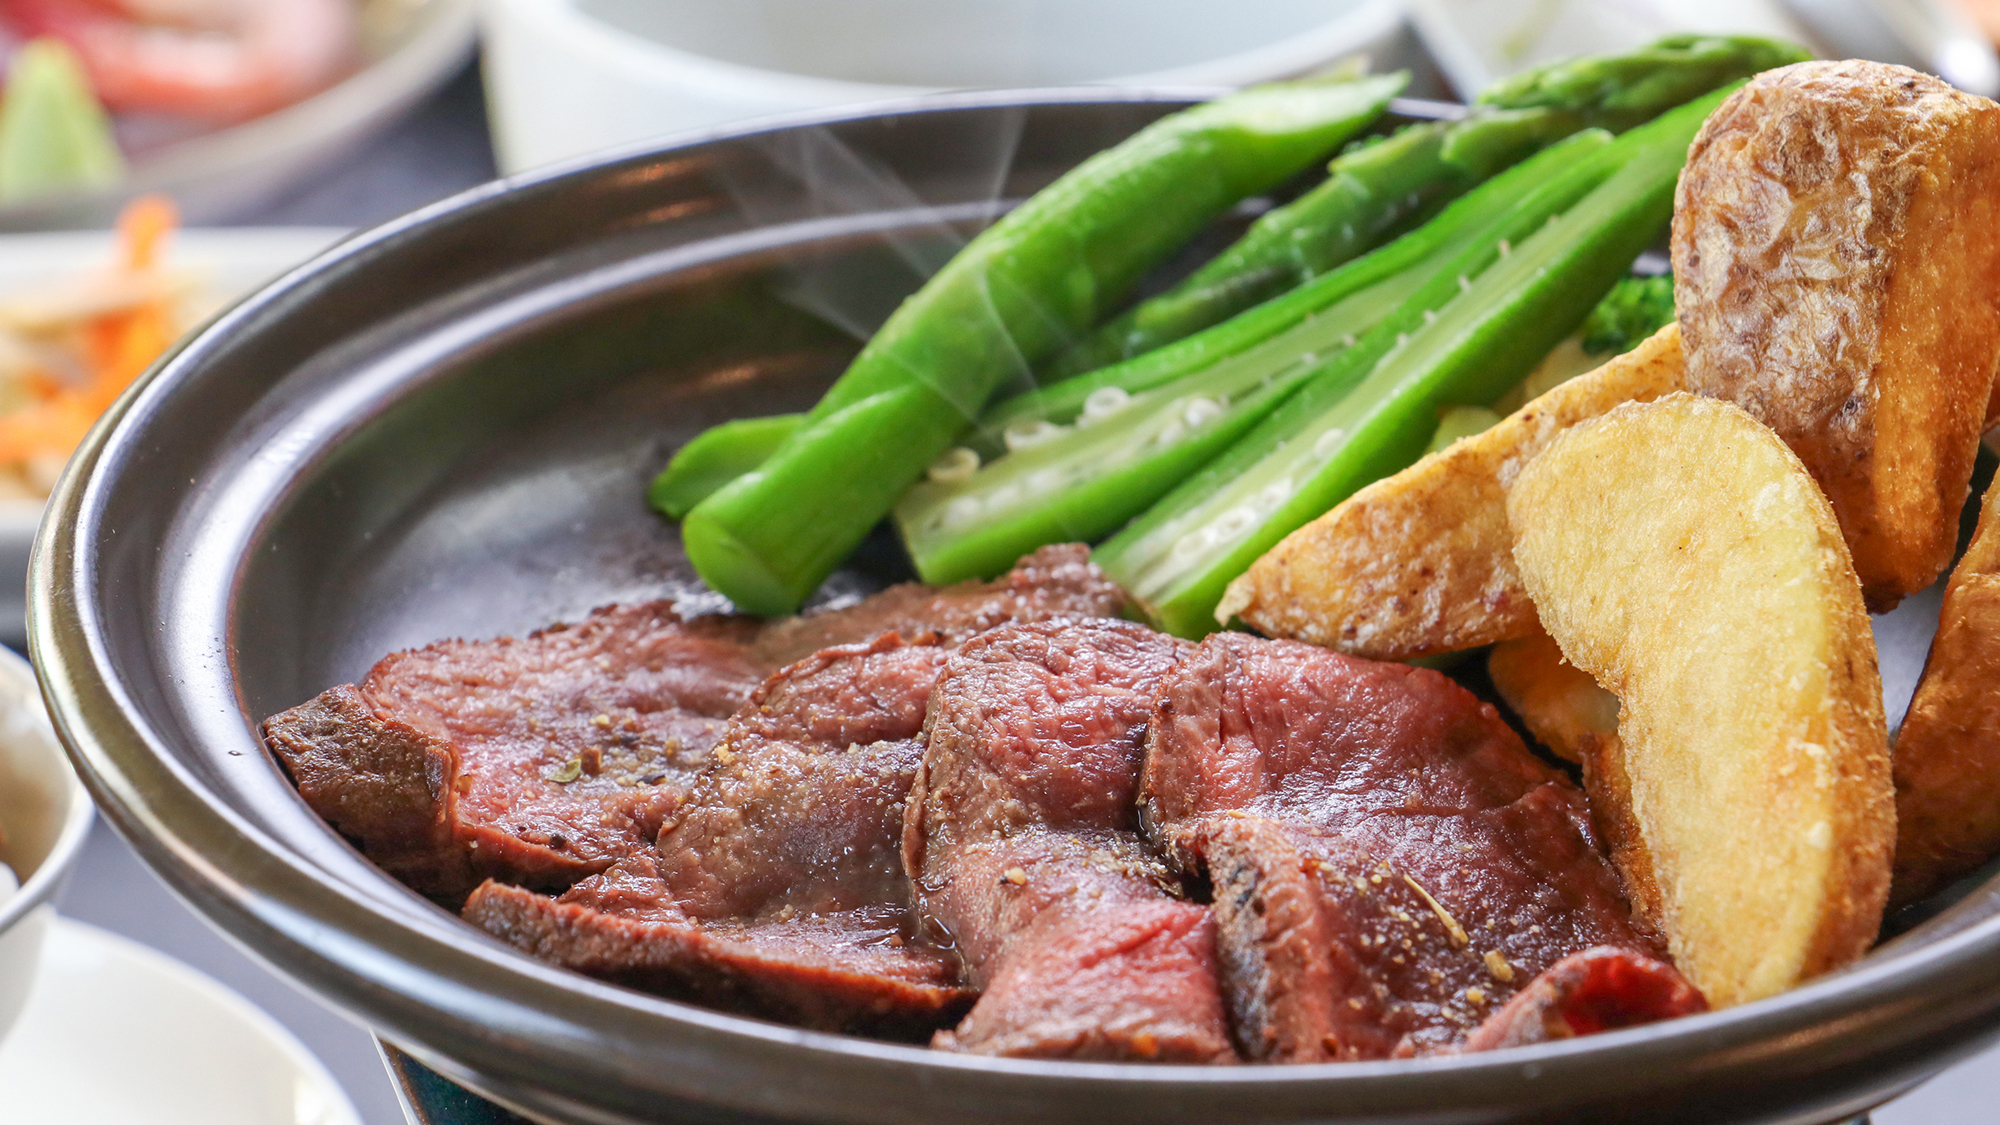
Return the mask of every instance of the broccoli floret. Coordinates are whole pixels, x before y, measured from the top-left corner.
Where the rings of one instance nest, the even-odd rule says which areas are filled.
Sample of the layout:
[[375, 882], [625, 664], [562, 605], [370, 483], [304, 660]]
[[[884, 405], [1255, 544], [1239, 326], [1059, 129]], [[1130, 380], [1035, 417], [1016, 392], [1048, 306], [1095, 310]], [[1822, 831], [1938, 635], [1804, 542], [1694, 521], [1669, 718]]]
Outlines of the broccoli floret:
[[1583, 351], [1590, 354], [1624, 353], [1676, 318], [1671, 274], [1651, 277], [1630, 277], [1618, 282], [1588, 316], [1581, 331]]

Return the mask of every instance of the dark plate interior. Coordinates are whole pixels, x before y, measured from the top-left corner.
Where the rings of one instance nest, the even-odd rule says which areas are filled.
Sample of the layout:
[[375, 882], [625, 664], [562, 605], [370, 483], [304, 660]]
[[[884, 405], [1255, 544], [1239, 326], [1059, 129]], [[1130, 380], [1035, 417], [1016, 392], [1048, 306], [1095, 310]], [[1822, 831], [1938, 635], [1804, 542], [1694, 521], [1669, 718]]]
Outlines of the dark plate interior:
[[[348, 243], [236, 309], [182, 349], [93, 436], [53, 502], [34, 568], [31, 634], [59, 726], [107, 813], [180, 890], [255, 950], [449, 1075], [516, 1105], [565, 1120], [1093, 1121], [1823, 1121], [1864, 1109], [1976, 1045], [2000, 1008], [2000, 928], [1990, 885], [1939, 899], [1891, 954], [1771, 1002], [1676, 1024], [1502, 1055], [1401, 1064], [1205, 1070], [987, 1061], [794, 1031], [656, 1000], [544, 967], [489, 939], [384, 877], [304, 807], [256, 740], [255, 720], [360, 674], [383, 653], [441, 638], [519, 633], [617, 599], [672, 597], [718, 609], [684, 565], [675, 528], [644, 508], [643, 485], [678, 444], [715, 420], [806, 407], [893, 303], [1000, 207], [1174, 106], [1174, 96], [1096, 94], [954, 98], [907, 110], [736, 134], [484, 189]], [[1892, 701], [1908, 696], [1937, 603], [1916, 599], [1879, 626]], [[901, 556], [882, 539], [820, 595], [846, 599], [904, 575]]]

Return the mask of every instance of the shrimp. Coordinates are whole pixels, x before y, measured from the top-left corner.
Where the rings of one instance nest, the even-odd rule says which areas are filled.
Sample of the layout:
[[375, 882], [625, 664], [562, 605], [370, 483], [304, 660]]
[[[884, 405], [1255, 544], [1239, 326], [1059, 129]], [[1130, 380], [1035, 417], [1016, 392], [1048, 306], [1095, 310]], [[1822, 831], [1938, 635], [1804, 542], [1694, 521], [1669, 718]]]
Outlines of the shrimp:
[[240, 121], [291, 104], [331, 84], [352, 64], [357, 20], [352, 0], [0, 0], [0, 19], [24, 36], [53, 35], [68, 42], [82, 59], [100, 99], [112, 110], [169, 113], [218, 122]]

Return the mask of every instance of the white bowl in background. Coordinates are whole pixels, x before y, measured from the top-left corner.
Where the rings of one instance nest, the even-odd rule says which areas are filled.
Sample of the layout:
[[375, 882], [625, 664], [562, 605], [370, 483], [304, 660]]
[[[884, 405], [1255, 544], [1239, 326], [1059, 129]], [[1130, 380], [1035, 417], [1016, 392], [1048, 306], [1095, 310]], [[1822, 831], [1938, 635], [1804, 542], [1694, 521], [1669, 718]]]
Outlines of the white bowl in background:
[[[347, 233], [339, 228], [296, 227], [290, 228], [195, 229], [176, 232], [167, 254], [169, 263], [198, 271], [216, 303], [229, 303], [318, 253]], [[110, 231], [0, 234], [0, 297], [77, 277], [111, 260], [114, 237]], [[21, 644], [25, 636], [25, 584], [29, 554], [44, 506], [40, 501], [0, 498], [0, 644]]]
[[21, 879], [20, 889], [0, 902], [0, 1038], [4, 1038], [23, 1010], [38, 965], [44, 940], [55, 914], [53, 896], [77, 859], [93, 816], [90, 799], [74, 775], [50, 726], [34, 675], [26, 660], [0, 647], [0, 828], [5, 834], [0, 857]]
[[1420, 57], [1396, 0], [1260, 0], [1252, 5], [1200, 0], [486, 0], [482, 12], [484, 72], [494, 144], [502, 170], [510, 173], [612, 146], [763, 115], [930, 93], [946, 89], [1077, 85], [1232, 86], [1305, 73], [1354, 54], [1369, 54], [1379, 70], [1408, 64]]

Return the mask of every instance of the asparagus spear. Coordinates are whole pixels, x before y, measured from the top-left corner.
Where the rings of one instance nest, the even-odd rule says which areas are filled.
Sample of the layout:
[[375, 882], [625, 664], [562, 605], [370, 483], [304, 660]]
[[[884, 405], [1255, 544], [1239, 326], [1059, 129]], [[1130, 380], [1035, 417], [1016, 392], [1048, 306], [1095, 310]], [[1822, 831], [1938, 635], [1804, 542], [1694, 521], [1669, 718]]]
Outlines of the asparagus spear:
[[[896, 509], [896, 518], [919, 574], [927, 582], [942, 583], [997, 574], [1040, 544], [1067, 539], [1092, 540], [1114, 530], [1242, 435], [1297, 387], [1342, 360], [1342, 352], [1422, 290], [1438, 305], [1456, 293], [1466, 245], [1527, 234], [1609, 173], [1594, 156], [1612, 141], [1608, 133], [1594, 129], [1568, 139], [1496, 178], [1455, 203], [1422, 230], [1299, 291], [1294, 297], [1354, 276], [1371, 281], [1330, 306], [1235, 354], [1222, 353], [1167, 382], [1132, 394], [1116, 383], [1094, 389], [1072, 427], [1042, 420], [1040, 439], [981, 467], [969, 451], [933, 470], [933, 479], [914, 486]], [[1573, 175], [1582, 177], [1565, 192], [1548, 186]], [[1260, 319], [1268, 304], [1229, 323]], [[1398, 268], [1384, 272], [1377, 259], [1393, 260]]]
[[1337, 158], [1329, 167], [1329, 178], [1298, 199], [1261, 217], [1242, 238], [1171, 291], [1150, 299], [1098, 329], [1063, 355], [1049, 372], [1058, 378], [1111, 364], [1159, 348], [1319, 276], [1404, 231], [1471, 186], [1579, 126], [1577, 115], [1542, 109], [1517, 112], [1488, 112], [1464, 121], [1417, 124]]
[[1238, 443], [1097, 549], [1097, 562], [1135, 598], [1159, 627], [1188, 637], [1212, 632], [1225, 585], [1285, 535], [1367, 483], [1414, 461], [1433, 431], [1439, 405], [1490, 400], [1504, 391], [1576, 326], [1669, 220], [1675, 183], [1689, 142], [1726, 90], [1707, 95], [1626, 134], [1600, 154], [1618, 169], [1570, 209], [1504, 251], [1492, 265], [1470, 277], [1463, 291], [1409, 329], [1407, 316], [1392, 317], [1346, 354], [1361, 357], [1379, 347], [1381, 358], [1358, 373], [1350, 366], [1326, 373], [1304, 386]]
[[1094, 369], [1157, 348], [1324, 273], [1377, 244], [1494, 172], [1584, 125], [1625, 130], [1722, 84], [1808, 57], [1797, 46], [1753, 37], [1675, 36], [1626, 54], [1590, 56], [1551, 64], [1498, 83], [1480, 96], [1475, 114], [1460, 122], [1408, 126], [1385, 141], [1344, 155], [1332, 162], [1329, 179], [1291, 204], [1265, 215], [1235, 244], [1178, 286], [1111, 321], [1062, 356], [1050, 370], [1057, 377]]
[[1686, 34], [1665, 37], [1646, 47], [1622, 54], [1589, 56], [1560, 61], [1498, 81], [1480, 93], [1474, 104], [1513, 109], [1548, 107], [1581, 111], [1588, 124], [1620, 131], [1652, 119], [1664, 110], [1762, 71], [1807, 60], [1812, 56], [1796, 44], [1757, 37]]
[[[973, 441], [982, 455], [995, 454], [1005, 447], [1000, 440], [1010, 427], [1040, 423], [1068, 424], [1080, 414], [1086, 401], [1102, 388], [1115, 387], [1132, 394], [1160, 385], [1283, 334], [1364, 290], [1371, 292], [1378, 320], [1413, 292], [1425, 262], [1456, 251], [1462, 234], [1511, 207], [1520, 186], [1497, 192], [1477, 192], [1453, 204], [1444, 215], [1352, 263], [1218, 324], [1145, 354], [1004, 401], [982, 416]], [[1606, 142], [1608, 137], [1599, 132], [1582, 146], [1566, 146], [1564, 156], [1541, 170], [1544, 175]], [[1315, 342], [1300, 351], [1324, 351], [1324, 344]]]
[[1253, 88], [1164, 118], [1115, 148], [1091, 158], [983, 232], [897, 310], [800, 426], [759, 469], [737, 478], [697, 504], [682, 523], [687, 555], [704, 581], [748, 611], [767, 614], [792, 612], [978, 412], [1001, 380], [1044, 358], [1110, 308], [1132, 283], [1234, 202], [1280, 183], [1373, 120], [1401, 79], [1292, 83]]

